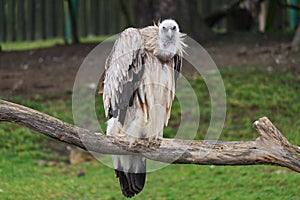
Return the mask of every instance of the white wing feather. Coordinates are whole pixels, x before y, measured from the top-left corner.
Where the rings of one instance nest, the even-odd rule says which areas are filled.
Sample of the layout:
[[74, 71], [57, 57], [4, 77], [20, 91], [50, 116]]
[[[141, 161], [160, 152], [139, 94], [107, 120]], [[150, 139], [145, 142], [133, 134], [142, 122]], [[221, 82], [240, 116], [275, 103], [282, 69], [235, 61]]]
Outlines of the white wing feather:
[[142, 37], [138, 29], [132, 28], [128, 28], [121, 33], [119, 37], [115, 42], [114, 46], [108, 58], [107, 58], [105, 66], [106, 70], [106, 74], [104, 82], [103, 95], [104, 105], [106, 118], [113, 114], [114, 117], [118, 116], [121, 112], [125, 110], [125, 114], [128, 106], [129, 100], [133, 93], [138, 87], [143, 71], [143, 61], [145, 53]]

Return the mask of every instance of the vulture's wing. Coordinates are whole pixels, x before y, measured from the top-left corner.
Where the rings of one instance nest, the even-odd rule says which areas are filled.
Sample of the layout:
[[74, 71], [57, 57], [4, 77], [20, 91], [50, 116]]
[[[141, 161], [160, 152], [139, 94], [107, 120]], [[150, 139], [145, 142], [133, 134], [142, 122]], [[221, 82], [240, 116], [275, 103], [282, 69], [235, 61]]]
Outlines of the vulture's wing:
[[128, 107], [132, 105], [136, 89], [137, 89], [139, 85], [144, 71], [144, 66], [145, 52], [142, 37], [138, 29], [128, 28], [120, 34], [119, 38], [117, 39], [109, 56], [106, 61], [105, 67], [106, 69], [106, 73], [104, 83], [103, 93], [103, 97], [105, 112], [106, 116], [110, 118], [113, 117], [118, 118], [119, 122], [123, 125]]
[[175, 85], [176, 85], [177, 80], [181, 72], [182, 64], [182, 57], [180, 55], [176, 55], [173, 57], [174, 65], [174, 71]]

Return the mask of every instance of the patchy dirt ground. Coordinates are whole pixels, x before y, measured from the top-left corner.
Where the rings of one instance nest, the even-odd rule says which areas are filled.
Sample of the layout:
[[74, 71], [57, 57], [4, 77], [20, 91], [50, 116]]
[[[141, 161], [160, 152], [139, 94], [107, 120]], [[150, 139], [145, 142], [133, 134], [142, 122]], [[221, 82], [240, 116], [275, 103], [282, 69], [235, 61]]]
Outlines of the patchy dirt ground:
[[[0, 96], [8, 98], [14, 95], [23, 95], [30, 98], [38, 94], [55, 94], [62, 97], [70, 92], [73, 86], [76, 74], [80, 66], [84, 59], [97, 44], [78, 44], [80, 45], [58, 46], [44, 49], [13, 52], [0, 52]], [[203, 44], [204, 48], [207, 50], [218, 67], [239, 66], [244, 66], [251, 65], [277, 67], [296, 66], [300, 64], [300, 59], [295, 55], [290, 53], [289, 45], [292, 37], [287, 36], [269, 36], [257, 34], [253, 35], [249, 34], [241, 34], [237, 36], [233, 35], [220, 37], [215, 40]], [[185, 70], [189, 71], [191, 70], [188, 66]]]

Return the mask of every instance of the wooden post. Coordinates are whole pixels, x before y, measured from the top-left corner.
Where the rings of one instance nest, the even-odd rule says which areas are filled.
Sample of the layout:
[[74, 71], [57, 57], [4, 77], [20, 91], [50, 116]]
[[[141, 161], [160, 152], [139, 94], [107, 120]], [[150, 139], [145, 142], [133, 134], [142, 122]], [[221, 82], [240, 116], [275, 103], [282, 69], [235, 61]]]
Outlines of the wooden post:
[[68, 3], [68, 7], [70, 16], [71, 26], [72, 39], [72, 43], [76, 43], [75, 44], [79, 43], [79, 39], [77, 29], [78, 31], [77, 26], [77, 16], [78, 4], [77, 0], [69, 0], [67, 1]]

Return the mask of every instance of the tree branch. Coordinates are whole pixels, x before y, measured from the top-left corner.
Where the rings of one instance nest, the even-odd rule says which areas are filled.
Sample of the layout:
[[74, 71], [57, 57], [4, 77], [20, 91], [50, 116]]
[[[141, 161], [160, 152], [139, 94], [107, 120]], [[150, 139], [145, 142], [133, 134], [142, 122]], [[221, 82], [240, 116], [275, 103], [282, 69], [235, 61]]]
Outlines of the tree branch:
[[129, 138], [122, 136], [116, 137], [97, 134], [93, 132], [61, 121], [57, 119], [42, 113], [26, 107], [5, 101], [0, 100], [0, 121], [5, 121], [15, 123], [24, 126], [48, 136], [66, 143], [72, 144], [83, 149], [105, 154], [129, 154], [140, 153], [148, 159], [169, 163], [209, 165], [257, 165], [261, 164], [283, 166], [300, 173], [300, 147], [290, 144], [287, 140], [273, 124], [266, 117], [258, 119], [253, 125], [260, 135], [255, 141], [239, 142], [208, 141], [190, 140], [160, 139], [137, 139], [132, 143]]

